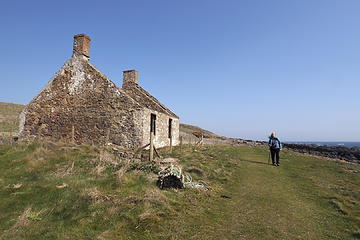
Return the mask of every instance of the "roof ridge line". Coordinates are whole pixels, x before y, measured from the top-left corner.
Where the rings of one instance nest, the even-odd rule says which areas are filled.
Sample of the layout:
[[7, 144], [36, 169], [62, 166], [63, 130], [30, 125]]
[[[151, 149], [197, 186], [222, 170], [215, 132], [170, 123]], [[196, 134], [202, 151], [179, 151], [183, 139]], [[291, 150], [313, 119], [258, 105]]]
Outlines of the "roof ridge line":
[[139, 92], [146, 97], [152, 102], [163, 110], [166, 114], [174, 117], [179, 118], [179, 117], [164, 105], [157, 99], [148, 92], [138, 84], [134, 83], [133, 83], [130, 85], [129, 86], [134, 88]]

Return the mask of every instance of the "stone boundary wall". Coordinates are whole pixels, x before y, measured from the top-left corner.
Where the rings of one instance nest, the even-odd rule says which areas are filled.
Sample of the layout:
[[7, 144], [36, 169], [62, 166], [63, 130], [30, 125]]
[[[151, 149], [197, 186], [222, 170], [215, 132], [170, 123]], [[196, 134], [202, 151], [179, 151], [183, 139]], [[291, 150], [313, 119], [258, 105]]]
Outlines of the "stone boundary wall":
[[[360, 164], [360, 147], [355, 147], [349, 148], [341, 146], [321, 146], [315, 145], [295, 144], [291, 144], [283, 143], [283, 148], [300, 153], [329, 158], [343, 160], [349, 162], [356, 163]], [[257, 141], [240, 139], [232, 138], [203, 138], [203, 144], [210, 145], [220, 145], [224, 144], [235, 145], [261, 146], [267, 146], [267, 142], [263, 141]], [[183, 138], [183, 144], [195, 144], [201, 139], [191, 134], [181, 132], [180, 134]]]
[[[360, 147], [355, 147], [349, 148], [341, 146], [320, 146], [316, 145], [298, 144], [292, 144], [282, 143], [284, 149], [286, 149], [305, 154], [324, 157], [329, 158], [343, 160], [349, 162], [356, 163], [360, 163]], [[262, 145], [267, 146], [267, 142], [263, 141], [257, 141], [237, 139], [232, 139], [239, 144], [243, 144], [255, 146], [260, 146]]]
[[341, 146], [320, 146], [316, 145], [294, 144], [283, 144], [286, 149], [292, 150], [297, 152], [302, 153], [319, 156], [336, 159], [344, 160], [350, 162], [356, 163], [360, 163], [360, 147], [355, 147], [349, 148]]

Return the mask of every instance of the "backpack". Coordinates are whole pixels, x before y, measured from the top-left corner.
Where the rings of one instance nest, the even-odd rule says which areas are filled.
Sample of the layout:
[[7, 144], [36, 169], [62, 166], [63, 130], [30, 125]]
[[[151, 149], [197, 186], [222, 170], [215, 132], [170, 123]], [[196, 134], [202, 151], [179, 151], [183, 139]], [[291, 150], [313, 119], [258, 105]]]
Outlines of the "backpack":
[[280, 141], [276, 138], [271, 138], [270, 141], [270, 147], [274, 149], [278, 149], [282, 148], [280, 146]]

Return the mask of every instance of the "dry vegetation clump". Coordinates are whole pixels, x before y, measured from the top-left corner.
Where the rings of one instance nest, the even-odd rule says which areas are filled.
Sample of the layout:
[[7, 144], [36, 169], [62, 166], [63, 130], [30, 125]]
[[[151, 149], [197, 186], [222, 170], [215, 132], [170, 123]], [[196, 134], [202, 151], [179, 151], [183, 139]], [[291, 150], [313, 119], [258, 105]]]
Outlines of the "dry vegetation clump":
[[28, 217], [30, 214], [32, 210], [32, 208], [31, 207], [27, 207], [23, 212], [18, 218], [16, 222], [12, 228], [11, 231], [16, 231], [21, 228], [27, 226], [31, 222], [29, 218]]
[[97, 187], [95, 187], [88, 189], [84, 189], [83, 194], [87, 196], [92, 202], [97, 203], [110, 202], [114, 202], [114, 200], [116, 197], [112, 195], [105, 194], [100, 191], [99, 191]]
[[28, 217], [30, 214], [32, 209], [33, 208], [29, 207], [25, 209], [17, 219], [16, 222], [9, 230], [5, 231], [3, 235], [0, 234], [0, 239], [5, 239], [10, 238], [19, 231], [23, 228], [27, 226], [31, 223], [31, 221]]
[[118, 182], [121, 183], [122, 181], [122, 179], [124, 175], [128, 170], [130, 166], [131, 162], [131, 161], [129, 158], [128, 160], [124, 160], [125, 164], [117, 171], [116, 172]]
[[42, 144], [40, 146], [36, 147], [34, 151], [30, 154], [27, 155], [26, 160], [30, 162], [30, 164], [34, 166], [35, 167], [39, 165], [43, 161], [51, 157], [57, 156], [56, 155], [56, 153], [52, 152], [48, 147]]
[[120, 168], [121, 166], [121, 159], [114, 154], [105, 149], [100, 149], [99, 154], [98, 152], [97, 157], [94, 158], [89, 160], [94, 167], [92, 168], [91, 172], [96, 175], [98, 176], [102, 176], [106, 175], [104, 172], [105, 170], [110, 168], [115, 170]]
[[74, 161], [71, 163], [63, 165], [56, 169], [56, 170], [53, 174], [55, 177], [62, 178], [73, 176], [75, 173], [74, 169], [75, 163]]
[[99, 154], [99, 162], [108, 165], [113, 166], [115, 168], [120, 165], [119, 157], [118, 157], [113, 153], [109, 152], [108, 150], [102, 149]]
[[144, 202], [151, 204], [157, 204], [161, 202], [164, 203], [168, 201], [168, 197], [164, 195], [163, 191], [157, 188], [151, 188], [145, 193], [144, 198]]

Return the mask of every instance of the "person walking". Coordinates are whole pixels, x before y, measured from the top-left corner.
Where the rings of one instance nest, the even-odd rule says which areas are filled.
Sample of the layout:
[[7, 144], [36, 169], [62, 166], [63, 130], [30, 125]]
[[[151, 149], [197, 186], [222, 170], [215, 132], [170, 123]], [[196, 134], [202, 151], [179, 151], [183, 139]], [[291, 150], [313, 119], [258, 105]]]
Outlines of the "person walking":
[[272, 162], [273, 165], [276, 166], [280, 166], [280, 152], [282, 148], [282, 146], [280, 140], [276, 137], [276, 133], [274, 132], [273, 131], [269, 137], [269, 140], [268, 145], [269, 145]]

